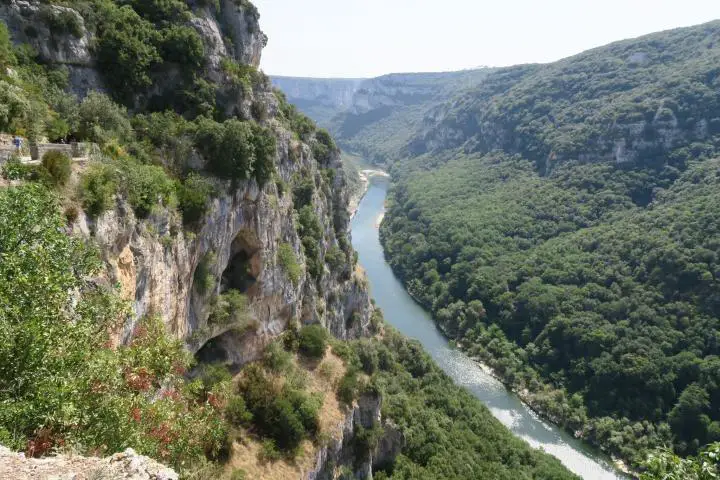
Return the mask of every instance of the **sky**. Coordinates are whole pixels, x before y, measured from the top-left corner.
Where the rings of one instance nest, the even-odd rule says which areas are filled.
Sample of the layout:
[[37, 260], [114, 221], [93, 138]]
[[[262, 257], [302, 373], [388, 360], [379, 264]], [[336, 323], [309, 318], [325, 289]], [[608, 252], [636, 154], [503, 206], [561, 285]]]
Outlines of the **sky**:
[[672, 28], [697, 24], [720, 18], [720, 0], [253, 0], [261, 13], [260, 26], [270, 39], [264, 52], [261, 67], [266, 74], [313, 77], [366, 78], [388, 73], [446, 71], [487, 66], [505, 66], [523, 63], [554, 61], [614, 41]]

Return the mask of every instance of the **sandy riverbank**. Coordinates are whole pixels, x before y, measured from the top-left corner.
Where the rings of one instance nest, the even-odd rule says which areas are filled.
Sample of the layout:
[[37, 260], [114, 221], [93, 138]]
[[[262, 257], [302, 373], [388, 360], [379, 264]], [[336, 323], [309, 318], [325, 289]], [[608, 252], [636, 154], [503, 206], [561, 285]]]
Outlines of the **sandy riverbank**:
[[351, 219], [353, 218], [358, 208], [361, 201], [365, 195], [369, 187], [369, 184], [372, 177], [382, 177], [389, 178], [390, 176], [387, 172], [376, 169], [364, 169], [359, 172], [361, 187], [350, 199], [349, 205], [348, 207]]

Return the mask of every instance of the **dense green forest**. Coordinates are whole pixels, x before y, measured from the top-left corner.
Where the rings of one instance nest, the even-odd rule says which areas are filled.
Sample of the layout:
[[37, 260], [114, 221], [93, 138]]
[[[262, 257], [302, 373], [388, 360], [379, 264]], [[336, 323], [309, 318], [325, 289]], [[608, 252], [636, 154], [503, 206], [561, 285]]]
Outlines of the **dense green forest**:
[[489, 364], [532, 405], [582, 437], [637, 465], [652, 447], [671, 446], [681, 455], [695, 455], [706, 443], [720, 440], [720, 262], [720, 213], [720, 160], [716, 160], [720, 117], [717, 64], [720, 57], [720, 22], [615, 43], [553, 64], [514, 67], [493, 72], [476, 90], [458, 96], [442, 113], [433, 112], [405, 152], [414, 155], [393, 166], [394, 183], [381, 236], [391, 263], [416, 299], [431, 310], [443, 330], [472, 354]]
[[467, 390], [455, 384], [432, 360], [417, 342], [408, 340], [388, 327], [381, 340], [360, 340], [337, 350], [350, 367], [346, 376], [370, 375], [365, 388], [370, 391], [379, 391], [383, 396], [382, 413], [400, 428], [404, 435], [406, 443], [394, 464], [385, 466], [381, 471], [374, 473], [375, 479], [467, 479], [478, 478], [507, 479], [553, 479], [576, 478], [561, 465], [558, 460], [529, 447], [526, 442], [515, 437]]

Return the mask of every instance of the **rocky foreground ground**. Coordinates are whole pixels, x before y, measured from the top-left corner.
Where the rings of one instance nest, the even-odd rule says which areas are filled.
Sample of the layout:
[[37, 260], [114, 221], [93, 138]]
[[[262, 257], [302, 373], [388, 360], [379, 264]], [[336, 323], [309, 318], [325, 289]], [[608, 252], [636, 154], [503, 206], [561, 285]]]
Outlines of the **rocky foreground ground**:
[[23, 454], [13, 452], [0, 446], [0, 480], [140, 480], [178, 480], [177, 473], [147, 457], [139, 455], [131, 449], [104, 459], [87, 457], [62, 455], [40, 459], [28, 458]]

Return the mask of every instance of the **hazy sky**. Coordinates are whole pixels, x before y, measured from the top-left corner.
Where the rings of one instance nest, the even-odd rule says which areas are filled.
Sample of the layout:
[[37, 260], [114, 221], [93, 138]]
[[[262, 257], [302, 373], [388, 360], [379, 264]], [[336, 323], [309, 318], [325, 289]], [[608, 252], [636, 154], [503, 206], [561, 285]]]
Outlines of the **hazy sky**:
[[262, 68], [267, 74], [324, 77], [366, 77], [395, 72], [444, 71], [484, 66], [505, 66], [519, 63], [552, 61], [613, 41], [671, 28], [706, 22], [720, 17], [720, 0], [364, 0], [253, 0], [261, 12], [261, 26], [270, 39], [263, 55]]

